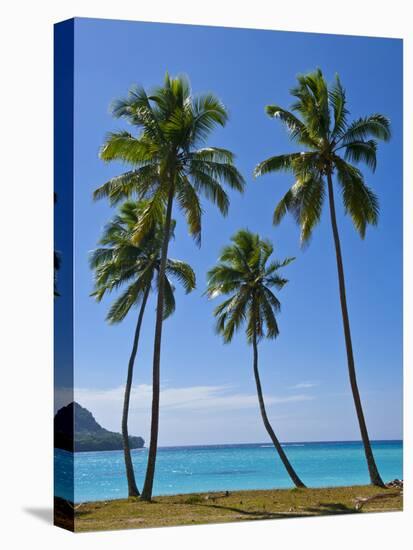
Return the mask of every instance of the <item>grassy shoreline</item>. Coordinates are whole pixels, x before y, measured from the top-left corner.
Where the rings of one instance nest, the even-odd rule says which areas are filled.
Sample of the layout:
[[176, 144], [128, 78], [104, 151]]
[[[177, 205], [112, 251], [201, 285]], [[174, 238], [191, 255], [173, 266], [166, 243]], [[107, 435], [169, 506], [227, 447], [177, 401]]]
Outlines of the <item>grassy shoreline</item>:
[[301, 517], [325, 515], [394, 511], [401, 511], [403, 507], [403, 499], [401, 491], [393, 488], [383, 489], [371, 486], [350, 486], [327, 488], [255, 490], [237, 491], [226, 494], [222, 492], [200, 493], [155, 497], [152, 503], [141, 502], [137, 499], [124, 499], [83, 503], [74, 507], [74, 522], [66, 518], [69, 510], [73, 513], [73, 505], [59, 498], [55, 498], [55, 523], [60, 526], [77, 532], [187, 525]]

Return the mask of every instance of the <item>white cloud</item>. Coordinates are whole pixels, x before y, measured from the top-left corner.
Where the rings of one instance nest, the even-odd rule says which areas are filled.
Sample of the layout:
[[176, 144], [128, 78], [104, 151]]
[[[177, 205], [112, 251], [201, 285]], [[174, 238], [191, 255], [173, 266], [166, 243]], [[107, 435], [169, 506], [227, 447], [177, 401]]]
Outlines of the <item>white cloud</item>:
[[[217, 411], [230, 409], [234, 410], [255, 407], [257, 406], [257, 394], [234, 393], [231, 386], [193, 386], [180, 388], [166, 387], [162, 388], [160, 399], [162, 410], [198, 410], [205, 409]], [[114, 403], [121, 404], [123, 399], [124, 387], [119, 387], [105, 390], [75, 389], [75, 399], [81, 403], [98, 404], [105, 403], [109, 405]], [[147, 410], [151, 403], [152, 390], [150, 385], [143, 384], [132, 387], [131, 396], [131, 411]], [[309, 395], [267, 396], [265, 398], [266, 405], [301, 401], [311, 399]]]
[[289, 389], [297, 390], [300, 389], [309, 389], [318, 386], [319, 384], [315, 382], [303, 382], [299, 383], [289, 387]]
[[[243, 393], [231, 386], [210, 386], [168, 387], [161, 388], [160, 405], [160, 445], [171, 445], [250, 442], [268, 440], [261, 421], [256, 393]], [[74, 399], [92, 412], [99, 423], [105, 428], [119, 432], [122, 409], [124, 387], [115, 388], [102, 390], [79, 388], [74, 389]], [[142, 435], [147, 441], [149, 436], [152, 389], [150, 385], [143, 384], [132, 387], [129, 422], [131, 435]], [[284, 396], [265, 395], [265, 401], [272, 421], [285, 425], [286, 420], [285, 407], [296, 402], [312, 400], [312, 396], [304, 393]]]

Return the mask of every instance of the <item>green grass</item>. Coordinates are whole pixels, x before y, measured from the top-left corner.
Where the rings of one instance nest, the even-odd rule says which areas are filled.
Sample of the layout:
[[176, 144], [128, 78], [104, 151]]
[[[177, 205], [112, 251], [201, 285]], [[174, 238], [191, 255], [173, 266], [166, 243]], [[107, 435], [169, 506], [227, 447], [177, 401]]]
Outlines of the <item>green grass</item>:
[[[371, 512], [398, 511], [402, 510], [402, 496], [398, 490], [390, 489], [385, 490], [370, 486], [353, 486], [336, 488], [241, 491], [232, 492], [227, 496], [223, 493], [210, 493], [157, 497], [150, 503], [142, 502], [138, 499], [128, 499], [80, 504], [75, 511], [75, 532], [185, 525], [299, 517], [339, 514], [349, 514]], [[383, 494], [386, 496], [363, 503], [361, 510], [357, 510], [357, 500]]]

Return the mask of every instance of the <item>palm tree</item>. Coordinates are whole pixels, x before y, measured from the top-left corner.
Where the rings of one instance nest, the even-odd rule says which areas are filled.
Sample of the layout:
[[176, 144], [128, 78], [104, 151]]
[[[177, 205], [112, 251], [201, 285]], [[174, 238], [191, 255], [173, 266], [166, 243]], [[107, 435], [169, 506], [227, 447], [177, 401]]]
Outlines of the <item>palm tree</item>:
[[278, 270], [290, 263], [295, 258], [288, 258], [281, 262], [274, 260], [268, 263], [273, 250], [272, 244], [247, 230], [240, 230], [231, 239], [233, 244], [225, 247], [221, 253], [218, 264], [207, 273], [208, 285], [207, 294], [212, 298], [225, 294], [231, 295], [213, 311], [217, 320], [216, 331], [223, 336], [224, 343], [230, 343], [235, 332], [245, 321], [247, 340], [253, 347], [253, 368], [261, 414], [264, 425], [290, 477], [297, 487], [305, 487], [290, 463], [274, 432], [267, 416], [258, 368], [258, 343], [263, 337], [275, 339], [279, 333], [276, 315], [280, 310], [280, 302], [271, 289], [274, 287], [280, 290], [288, 281], [278, 275]]
[[[95, 270], [95, 289], [92, 295], [100, 302], [106, 293], [126, 287], [124, 291], [116, 298], [109, 311], [107, 317], [108, 323], [120, 323], [133, 307], [140, 307], [128, 367], [124, 398], [122, 420], [122, 430], [125, 462], [129, 497], [139, 496], [132, 463], [128, 430], [128, 417], [134, 365], [137, 352], [141, 327], [146, 306], [149, 295], [154, 286], [154, 277], [160, 277], [160, 254], [164, 233], [162, 220], [148, 232], [138, 245], [134, 244], [132, 237], [146, 203], [125, 202], [121, 207], [119, 213], [105, 228], [100, 243], [102, 247], [93, 251], [90, 260], [91, 267]], [[173, 259], [167, 259], [164, 278], [164, 291], [163, 320], [172, 314], [175, 309], [174, 287], [171, 282], [171, 277], [180, 282], [187, 293], [195, 288], [195, 275], [189, 264]], [[171, 220], [169, 238], [173, 237], [174, 220]]]
[[278, 119], [286, 126], [292, 140], [305, 147], [305, 151], [274, 156], [260, 163], [255, 170], [256, 176], [279, 171], [293, 172], [295, 182], [276, 207], [273, 218], [274, 224], [278, 224], [287, 212], [293, 215], [301, 229], [301, 240], [303, 244], [308, 241], [314, 228], [320, 220], [327, 187], [331, 223], [335, 247], [341, 307], [347, 356], [349, 377], [370, 477], [371, 483], [380, 487], [384, 486], [375, 462], [370, 442], [357, 383], [346, 294], [343, 262], [336, 215], [333, 182], [334, 175], [343, 199], [345, 213], [349, 214], [356, 229], [363, 239], [368, 224], [377, 225], [379, 210], [378, 198], [366, 184], [362, 172], [354, 165], [363, 162], [374, 171], [376, 167], [377, 140], [389, 141], [390, 137], [390, 122], [385, 116], [376, 113], [350, 122], [345, 93], [338, 76], [329, 88], [320, 69], [312, 73], [298, 77], [298, 85], [290, 91], [296, 99], [291, 112], [276, 105], [266, 106], [268, 116]]
[[141, 499], [151, 501], [156, 459], [159, 421], [160, 359], [164, 302], [165, 298], [164, 287], [162, 283], [165, 273], [173, 206], [175, 201], [186, 217], [190, 233], [200, 245], [202, 208], [200, 202], [201, 193], [215, 204], [225, 216], [229, 206], [229, 198], [221, 183], [226, 183], [233, 189], [243, 192], [244, 180], [234, 165], [234, 156], [230, 151], [220, 148], [203, 146], [214, 127], [225, 125], [228, 117], [225, 107], [212, 93], [193, 97], [187, 78], [180, 76], [173, 78], [166, 74], [163, 86], [156, 88], [149, 96], [142, 87], [136, 86], [131, 89], [127, 98], [114, 102], [113, 113], [115, 117], [123, 118], [140, 131], [135, 136], [128, 132], [116, 132], [108, 136], [100, 154], [105, 161], [122, 161], [131, 165], [131, 170], [111, 180], [95, 191], [94, 198], [108, 197], [111, 203], [134, 196], [147, 199], [147, 204], [134, 231], [133, 240], [137, 245], [153, 225], [160, 212], [165, 211], [165, 231], [161, 250], [153, 360], [152, 409], [151, 430], [147, 470]]

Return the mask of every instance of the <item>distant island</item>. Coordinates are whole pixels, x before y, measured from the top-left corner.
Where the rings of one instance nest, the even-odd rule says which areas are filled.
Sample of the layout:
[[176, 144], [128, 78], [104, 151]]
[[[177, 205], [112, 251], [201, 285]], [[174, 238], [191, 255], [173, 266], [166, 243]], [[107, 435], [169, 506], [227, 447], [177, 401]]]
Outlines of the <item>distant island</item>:
[[[123, 450], [123, 440], [121, 434], [107, 430], [98, 424], [90, 411], [80, 405], [76, 402], [73, 402], [68, 405], [58, 410], [54, 418], [54, 447], [73, 452], [119, 450]], [[131, 449], [142, 448], [144, 445], [144, 440], [140, 437], [130, 436], [129, 439]]]

